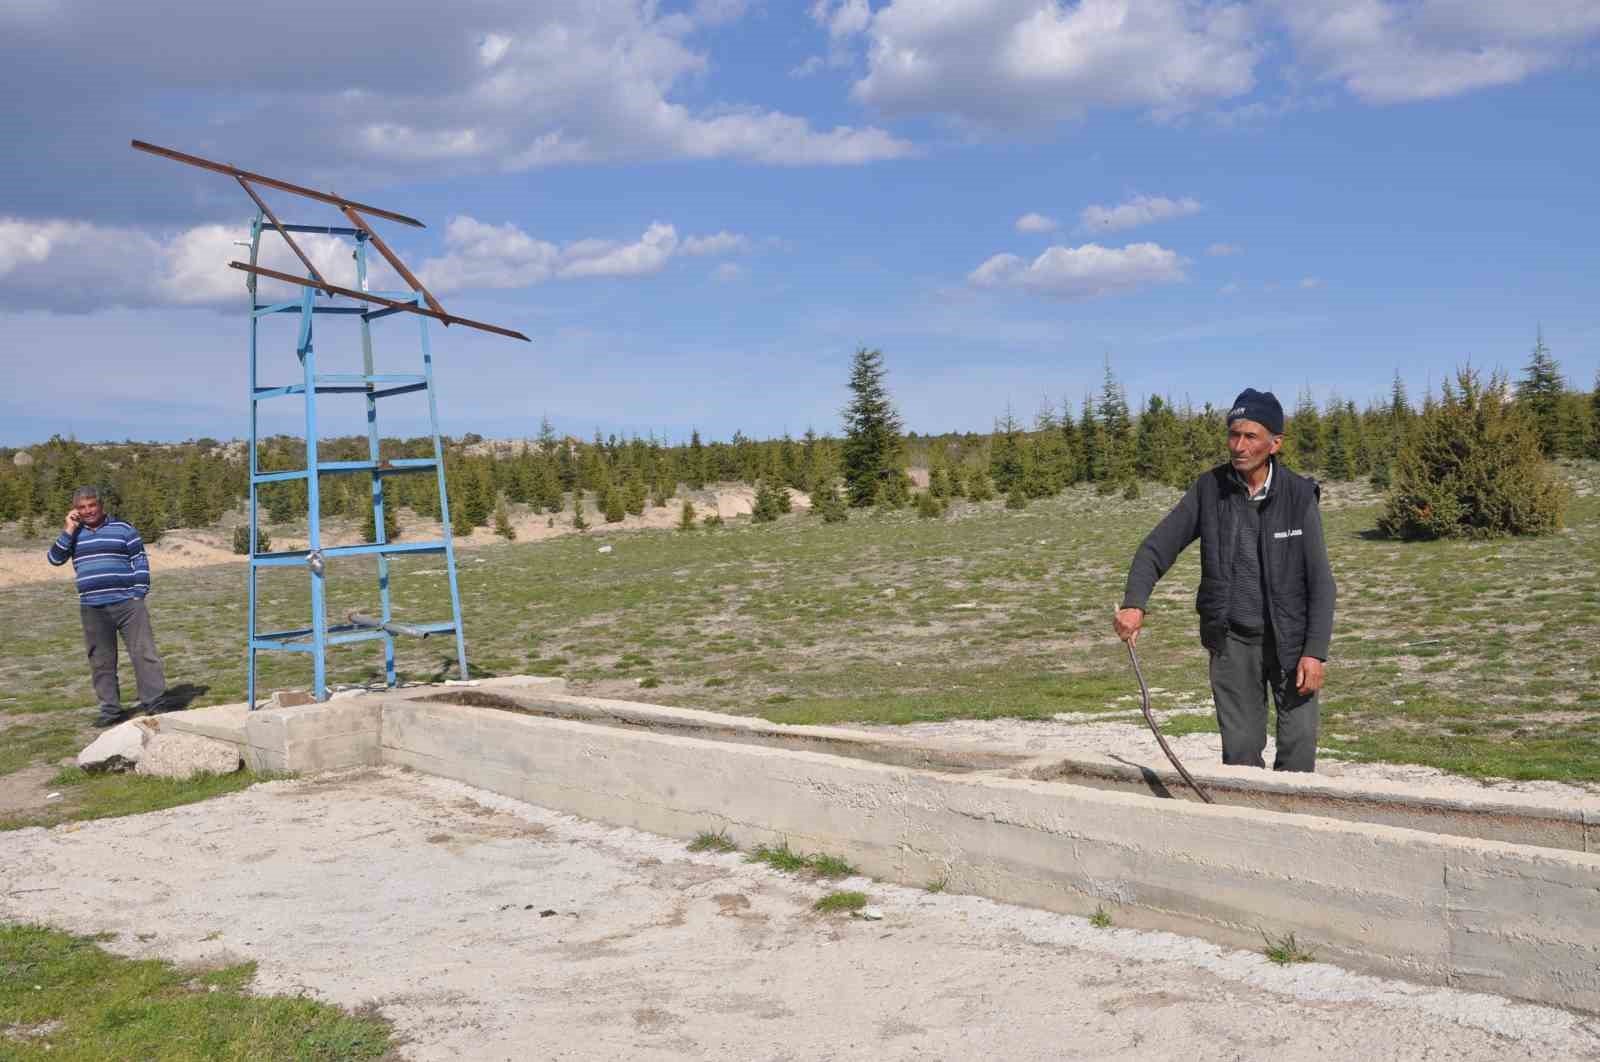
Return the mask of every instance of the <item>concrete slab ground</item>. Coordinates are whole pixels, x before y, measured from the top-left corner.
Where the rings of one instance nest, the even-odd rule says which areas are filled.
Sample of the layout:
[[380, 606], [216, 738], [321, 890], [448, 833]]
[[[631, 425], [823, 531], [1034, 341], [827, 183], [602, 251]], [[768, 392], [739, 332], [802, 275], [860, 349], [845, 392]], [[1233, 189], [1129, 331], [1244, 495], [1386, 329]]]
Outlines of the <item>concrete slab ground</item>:
[[[411, 1059], [637, 1058], [864, 1059], [904, 1058], [1111, 1059], [1600, 1059], [1600, 1021], [1562, 1010], [1354, 974], [1322, 964], [1276, 967], [1260, 956], [1168, 934], [1096, 928], [1080, 918], [856, 879], [830, 885], [798, 880], [730, 855], [691, 854], [681, 841], [585, 822], [442, 779], [376, 768], [262, 785], [234, 796], [147, 815], [7, 834], [0, 866], [0, 919], [39, 921], [78, 932], [115, 932], [114, 951], [194, 962], [257, 960], [264, 992], [304, 992], [351, 1007], [374, 1001], [406, 1039], [400, 1053]], [[813, 914], [809, 905], [830, 888], [862, 889], [885, 911], [880, 922]]]

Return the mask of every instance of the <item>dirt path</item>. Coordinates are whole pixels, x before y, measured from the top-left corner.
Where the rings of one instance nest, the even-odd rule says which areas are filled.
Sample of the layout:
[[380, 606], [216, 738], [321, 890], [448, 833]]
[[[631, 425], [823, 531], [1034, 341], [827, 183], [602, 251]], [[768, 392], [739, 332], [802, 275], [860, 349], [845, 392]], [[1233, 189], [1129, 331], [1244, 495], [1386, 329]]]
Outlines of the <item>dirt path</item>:
[[303, 991], [352, 1007], [374, 1000], [406, 1039], [401, 1054], [412, 1059], [631, 1058], [873, 1059], [917, 1057], [1039, 1059], [1414, 1059], [1600, 1058], [1600, 1023], [1559, 1010], [1357, 976], [1321, 964], [1276, 968], [1261, 957], [1169, 935], [1094, 928], [1081, 919], [854, 879], [836, 887], [864, 889], [885, 913], [882, 922], [813, 914], [809, 906], [828, 886], [798, 881], [730, 855], [690, 855], [681, 842], [588, 823], [451, 783], [386, 769], [259, 786], [235, 796], [149, 815], [6, 835], [0, 870], [0, 919], [41, 921], [78, 932], [115, 932], [118, 952], [188, 961], [258, 960], [263, 991]]

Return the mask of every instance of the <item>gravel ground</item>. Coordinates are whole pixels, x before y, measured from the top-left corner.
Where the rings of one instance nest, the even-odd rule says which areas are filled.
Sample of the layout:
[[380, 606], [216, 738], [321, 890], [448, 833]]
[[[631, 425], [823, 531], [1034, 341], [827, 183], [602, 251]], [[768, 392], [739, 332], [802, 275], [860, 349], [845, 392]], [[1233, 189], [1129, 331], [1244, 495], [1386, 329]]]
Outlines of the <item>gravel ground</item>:
[[[792, 878], [729, 854], [690, 854], [682, 842], [578, 820], [443, 780], [383, 769], [264, 784], [242, 793], [165, 812], [6, 835], [0, 870], [0, 919], [41, 921], [77, 932], [115, 932], [118, 952], [202, 963], [255, 959], [263, 992], [305, 992], [350, 1007], [374, 1002], [398, 1027], [403, 1057], [419, 1059], [634, 1058], [864, 1059], [900, 1058], [1117, 1059], [1600, 1059], [1600, 1019], [1478, 995], [1355, 975], [1323, 964], [1275, 967], [1261, 956], [1167, 934], [1093, 928], [1086, 920], [859, 879], [829, 885]], [[813, 913], [810, 905], [831, 887], [865, 890], [885, 915], [881, 921]]]

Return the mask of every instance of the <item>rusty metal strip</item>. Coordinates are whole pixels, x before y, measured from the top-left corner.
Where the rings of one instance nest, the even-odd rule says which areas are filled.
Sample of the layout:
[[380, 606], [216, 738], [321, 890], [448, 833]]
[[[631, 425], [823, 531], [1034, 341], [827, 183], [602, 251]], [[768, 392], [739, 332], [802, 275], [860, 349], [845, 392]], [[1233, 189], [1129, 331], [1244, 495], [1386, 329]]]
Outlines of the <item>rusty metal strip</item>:
[[448, 324], [450, 319], [443, 307], [421, 283], [369, 225], [359, 213], [349, 205], [343, 205], [340, 209], [351, 222], [366, 233], [375, 248], [413, 289], [421, 295], [432, 309]]
[[[529, 342], [530, 338], [520, 332], [473, 320], [440, 312], [408, 302], [404, 302], [373, 294], [330, 284], [325, 286], [331, 293], [437, 319], [447, 324], [459, 324], [472, 328]], [[306, 287], [320, 287], [315, 280], [237, 261], [231, 261], [228, 266], [248, 273]]]
[[357, 208], [367, 214], [419, 228], [425, 228], [424, 223], [412, 217], [355, 201], [189, 154], [134, 139], [130, 145], [135, 149], [204, 169], [247, 180], [265, 186], [333, 205], [342, 209], [348, 206]]
[[259, 196], [245, 177], [236, 177], [237, 181], [255, 203], [317, 282], [317, 286], [326, 294], [331, 294], [328, 288], [328, 283], [306, 254], [299, 247], [264, 200]]

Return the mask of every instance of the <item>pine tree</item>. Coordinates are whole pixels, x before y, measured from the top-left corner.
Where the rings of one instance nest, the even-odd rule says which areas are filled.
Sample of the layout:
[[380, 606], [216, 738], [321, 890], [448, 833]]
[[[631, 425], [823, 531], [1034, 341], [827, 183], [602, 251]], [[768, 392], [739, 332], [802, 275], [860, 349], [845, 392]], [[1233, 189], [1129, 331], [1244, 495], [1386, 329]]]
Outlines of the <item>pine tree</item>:
[[1105, 377], [1099, 407], [1099, 419], [1104, 438], [1104, 453], [1105, 473], [1100, 488], [1103, 493], [1123, 487], [1134, 477], [1133, 426], [1125, 395], [1112, 371], [1108, 357], [1105, 364]]
[[1091, 483], [1104, 479], [1106, 474], [1103, 432], [1094, 412], [1094, 403], [1090, 395], [1086, 393], [1080, 412], [1079, 431], [1082, 459], [1083, 478]]
[[[384, 513], [384, 542], [393, 542], [398, 540], [401, 535], [397, 512], [399, 503], [390, 501], [386, 490]], [[364, 542], [377, 542], [377, 538], [374, 508], [371, 504], [363, 505], [364, 517], [362, 536]]]
[[812, 511], [821, 517], [825, 523], [839, 523], [848, 520], [848, 505], [841, 495], [835, 482], [829, 480], [817, 485], [812, 494]]
[[1591, 430], [1588, 456], [1595, 459], [1600, 459], [1600, 369], [1597, 369], [1594, 387], [1589, 399]]
[[691, 490], [703, 490], [707, 480], [707, 462], [705, 450], [698, 429], [692, 429], [684, 479]]
[[1558, 406], [1565, 387], [1559, 365], [1543, 342], [1542, 329], [1536, 333], [1536, 343], [1522, 377], [1516, 384], [1516, 401], [1530, 416], [1539, 435], [1541, 452], [1546, 456], [1554, 456], [1558, 451], [1559, 439], [1557, 417]]
[[776, 521], [780, 513], [777, 495], [777, 488], [770, 479], [764, 478], [758, 481], [752, 512], [752, 522], [763, 523]]
[[602, 495], [600, 503], [606, 523], [619, 523], [626, 517], [626, 508], [622, 491], [608, 483]]
[[1027, 508], [1028, 500], [1026, 494], [1022, 491], [1021, 484], [1013, 486], [1006, 496], [1006, 508], [1010, 510], [1021, 510]]
[[1311, 390], [1306, 386], [1298, 395], [1296, 408], [1288, 429], [1285, 449], [1290, 452], [1282, 459], [1298, 471], [1309, 473], [1320, 471], [1323, 466], [1326, 446], [1323, 421]]
[[625, 511], [633, 515], [643, 515], [647, 499], [647, 488], [641, 471], [636, 466], [627, 477], [623, 500]]
[[696, 514], [695, 507], [690, 499], [686, 498], [682, 502], [679, 519], [677, 527], [679, 531], [691, 531], [695, 528]]
[[919, 518], [928, 519], [942, 516], [946, 510], [942, 500], [928, 491], [916, 493], [915, 509]]
[[1022, 485], [1025, 471], [1023, 455], [1022, 430], [1008, 407], [1005, 419], [995, 424], [990, 451], [989, 476], [999, 490], [1009, 492], [1013, 487]]
[[466, 505], [452, 501], [450, 505], [450, 517], [452, 535], [459, 537], [467, 537], [471, 535], [476, 525], [472, 520]]
[[572, 493], [572, 502], [573, 516], [571, 524], [574, 530], [581, 532], [587, 530], [590, 525], [585, 516], [584, 511], [583, 490], [575, 488]]
[[904, 490], [897, 481], [904, 476], [899, 466], [902, 424], [894, 409], [884, 382], [885, 372], [882, 352], [862, 347], [854, 355], [849, 385], [853, 398], [843, 414], [846, 437], [843, 444], [842, 466], [849, 503], [856, 507], [894, 501]]
[[211, 520], [207, 484], [205, 480], [205, 471], [198, 455], [191, 455], [184, 464], [182, 489], [179, 501], [179, 519], [181, 527], [200, 528], [210, 525]]
[[516, 533], [511, 523], [509, 511], [507, 505], [506, 498], [502, 495], [497, 498], [493, 516], [493, 527], [495, 534], [509, 541], [516, 539]]
[[1393, 470], [1393, 486], [1377, 526], [1381, 532], [1400, 539], [1473, 538], [1545, 533], [1560, 528], [1569, 490], [1555, 477], [1541, 451], [1539, 433], [1523, 406], [1506, 401], [1504, 380], [1496, 374], [1484, 388], [1473, 369], [1458, 370], [1456, 389], [1445, 383], [1442, 401], [1428, 406], [1408, 436]]

